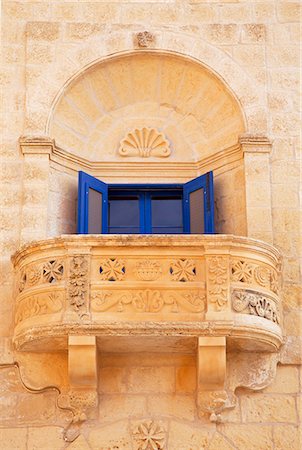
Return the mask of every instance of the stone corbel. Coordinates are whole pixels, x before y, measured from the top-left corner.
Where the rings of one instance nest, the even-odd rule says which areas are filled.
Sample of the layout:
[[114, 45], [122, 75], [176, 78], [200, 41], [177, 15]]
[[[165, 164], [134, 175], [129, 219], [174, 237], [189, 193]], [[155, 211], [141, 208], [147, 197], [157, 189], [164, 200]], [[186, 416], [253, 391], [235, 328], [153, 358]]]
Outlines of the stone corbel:
[[74, 414], [73, 422], [78, 423], [90, 419], [95, 419], [97, 415], [97, 406], [98, 402], [97, 391], [97, 383], [96, 340], [95, 336], [69, 336], [68, 341], [68, 361], [69, 383], [68, 403], [70, 408]]
[[227, 393], [225, 389], [226, 371], [226, 337], [199, 337], [198, 340], [197, 367], [197, 407], [200, 416], [209, 415], [211, 421], [216, 422], [220, 420], [220, 414], [225, 407], [228, 399]]

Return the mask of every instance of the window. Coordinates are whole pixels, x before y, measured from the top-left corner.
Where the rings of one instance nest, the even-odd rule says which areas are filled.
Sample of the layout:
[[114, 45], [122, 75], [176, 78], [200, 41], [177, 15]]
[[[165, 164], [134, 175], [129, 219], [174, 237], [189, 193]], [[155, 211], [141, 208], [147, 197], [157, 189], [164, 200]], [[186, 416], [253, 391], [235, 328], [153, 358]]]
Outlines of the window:
[[107, 184], [83, 172], [79, 172], [78, 213], [78, 233], [83, 234], [87, 233], [92, 234], [106, 233], [117, 234], [174, 234], [189, 233], [198, 234], [214, 232], [213, 181], [213, 173], [209, 172], [184, 184]]

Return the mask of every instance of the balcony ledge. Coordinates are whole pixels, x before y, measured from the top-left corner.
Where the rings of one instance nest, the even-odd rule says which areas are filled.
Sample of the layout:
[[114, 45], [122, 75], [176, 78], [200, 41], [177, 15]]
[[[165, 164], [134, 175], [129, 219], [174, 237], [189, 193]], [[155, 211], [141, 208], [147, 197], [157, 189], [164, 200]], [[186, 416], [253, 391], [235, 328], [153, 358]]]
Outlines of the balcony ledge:
[[228, 235], [63, 235], [59, 237], [32, 243], [21, 248], [13, 257], [17, 283], [14, 342], [18, 350], [35, 351], [67, 348], [67, 339], [70, 334], [101, 336], [209, 336], [227, 336], [228, 346], [265, 351], [277, 351], [282, 342], [280, 288], [280, 255], [274, 247], [256, 240]]
[[[282, 343], [282, 310], [280, 298], [281, 272], [281, 260], [278, 251], [270, 245], [256, 240], [229, 235], [63, 235], [59, 237], [29, 244], [18, 250], [12, 258], [15, 269], [16, 285], [14, 343], [17, 351], [67, 351], [69, 378], [69, 394], [61, 396], [75, 415], [74, 421], [79, 423], [85, 418], [95, 418], [97, 403], [97, 371], [96, 356], [99, 349], [113, 351], [190, 351], [197, 355], [197, 380], [196, 403], [200, 416], [209, 415], [211, 421], [219, 421], [222, 410], [234, 407], [236, 403], [235, 389], [240, 385], [259, 390], [268, 385], [273, 378], [278, 360], [276, 354]], [[236, 370], [232, 370], [232, 360], [227, 360], [227, 352], [232, 355], [235, 349]], [[262, 372], [260, 384], [254, 376]]]

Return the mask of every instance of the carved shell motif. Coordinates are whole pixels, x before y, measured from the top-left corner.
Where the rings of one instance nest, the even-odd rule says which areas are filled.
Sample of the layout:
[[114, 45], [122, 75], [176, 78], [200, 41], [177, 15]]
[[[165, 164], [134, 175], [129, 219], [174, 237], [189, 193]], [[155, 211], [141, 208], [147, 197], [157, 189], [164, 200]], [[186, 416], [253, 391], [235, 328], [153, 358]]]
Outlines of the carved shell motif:
[[137, 128], [129, 132], [124, 139], [121, 140], [119, 149], [118, 151], [121, 156], [138, 156], [146, 158], [151, 156], [162, 157], [168, 157], [171, 153], [169, 143], [162, 132], [160, 132], [154, 128], [142, 127], [144, 128]]

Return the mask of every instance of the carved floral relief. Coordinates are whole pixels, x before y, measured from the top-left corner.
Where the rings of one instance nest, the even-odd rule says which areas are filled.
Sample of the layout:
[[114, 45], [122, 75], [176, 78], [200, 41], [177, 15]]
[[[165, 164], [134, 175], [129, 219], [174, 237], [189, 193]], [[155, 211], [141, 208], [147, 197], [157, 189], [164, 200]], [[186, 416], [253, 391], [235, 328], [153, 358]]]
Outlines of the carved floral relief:
[[213, 257], [208, 259], [208, 289], [209, 301], [215, 304], [218, 311], [224, 309], [228, 301], [227, 297], [228, 279], [228, 258], [217, 256], [219, 257]]
[[70, 263], [69, 282], [69, 287], [68, 291], [69, 299], [70, 304], [80, 317], [87, 312], [88, 308], [88, 303], [87, 299], [88, 295], [88, 286], [89, 282], [88, 277], [88, 261], [82, 256], [76, 256], [71, 259]]
[[100, 263], [100, 270], [99, 268], [100, 275], [100, 279], [102, 280], [113, 281], [119, 281], [123, 279], [126, 271], [124, 261], [122, 261], [116, 258], [110, 258], [106, 260], [102, 260]]
[[242, 290], [243, 291], [235, 290], [232, 295], [232, 304], [233, 308], [236, 312], [240, 312], [247, 313], [268, 319], [280, 325], [280, 315], [279, 308], [274, 299], [260, 293]]
[[31, 265], [24, 267], [20, 273], [18, 287], [19, 292], [22, 292], [25, 288], [29, 288], [33, 286], [37, 285], [41, 283], [51, 283], [59, 281], [63, 278], [64, 274], [64, 265], [62, 261], [53, 259], [40, 264]]
[[171, 277], [173, 281], [178, 281], [183, 282], [194, 281], [194, 280], [196, 276], [196, 265], [195, 261], [187, 259], [179, 259], [179, 260], [172, 262], [170, 266], [170, 271]]
[[135, 426], [132, 431], [132, 436], [135, 446], [135, 450], [167, 450], [166, 444], [167, 434], [166, 430], [162, 422], [160, 421], [157, 422], [153, 420], [145, 420]]
[[255, 284], [270, 290], [277, 294], [279, 291], [279, 275], [276, 270], [266, 266], [262, 265], [257, 265], [247, 261], [236, 259], [232, 261], [231, 272], [231, 277], [232, 281], [236, 282], [240, 282], [248, 284]]
[[95, 312], [103, 312], [107, 311], [122, 312], [128, 312], [133, 311], [139, 313], [158, 313], [162, 311], [176, 313], [180, 312], [201, 313], [205, 310], [206, 300], [204, 291], [190, 291], [189, 293], [183, 292], [179, 293], [174, 291], [164, 291], [145, 289], [147, 290], [129, 291], [94, 291], [91, 296], [91, 310]]

